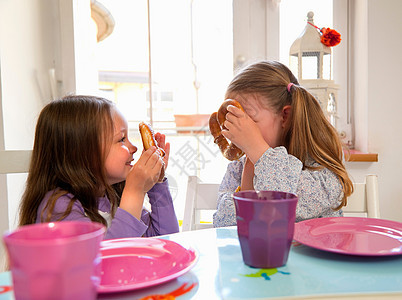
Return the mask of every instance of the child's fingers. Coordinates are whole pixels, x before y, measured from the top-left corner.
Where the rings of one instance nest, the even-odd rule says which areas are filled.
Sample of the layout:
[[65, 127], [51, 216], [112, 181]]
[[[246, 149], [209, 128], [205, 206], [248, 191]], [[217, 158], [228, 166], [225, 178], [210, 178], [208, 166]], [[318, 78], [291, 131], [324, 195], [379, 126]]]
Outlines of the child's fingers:
[[155, 179], [155, 182], [158, 178], [162, 167], [164, 164], [166, 170], [169, 155], [170, 151], [170, 145], [168, 142], [165, 146], [165, 154], [164, 158], [161, 157], [158, 152], [156, 147], [151, 147], [146, 151], [142, 154], [138, 162], [138, 164], [142, 165], [144, 170], [148, 170], [149, 173], [148, 173], [151, 178]]
[[157, 141], [158, 147], [159, 147], [163, 149], [165, 148], [165, 141], [166, 139], [165, 135], [158, 132], [155, 135], [155, 140]]
[[168, 165], [168, 163], [170, 152], [170, 143], [166, 143], [165, 148], [165, 156], [163, 157], [163, 161], [165, 165], [165, 171]]
[[[226, 121], [225, 119], [224, 126], [230, 134], [230, 135], [235, 134], [233, 135], [238, 135], [242, 130], [242, 121], [244, 121], [244, 119], [240, 117], [240, 118], [231, 114], [227, 114]], [[230, 139], [231, 141], [231, 136], [223, 135], [226, 137]]]
[[144, 165], [148, 165], [149, 167], [153, 167], [157, 160], [158, 160], [159, 156], [158, 152], [156, 151], [157, 149], [156, 147], [152, 146], [141, 155], [140, 160], [143, 161]]
[[151, 147], [143, 153], [137, 163], [137, 170], [140, 171], [144, 179], [148, 178], [148, 179], [152, 181], [151, 187], [152, 186], [157, 182], [157, 181], [159, 177], [160, 171], [162, 167], [163, 163], [162, 159], [156, 150], [156, 147]]
[[170, 143], [166, 142], [166, 137], [165, 135], [158, 132], [155, 134], [155, 138], [157, 142], [159, 147], [163, 149], [165, 152], [165, 156], [163, 157], [163, 161], [165, 165], [165, 169], [167, 168], [169, 156], [170, 154]]
[[146, 164], [146, 163], [155, 152], [157, 149], [156, 147], [152, 146], [147, 150], [144, 150], [139, 159], [138, 162]]
[[[232, 140], [234, 136], [233, 135], [229, 130], [230, 129], [223, 129], [221, 132], [221, 133], [226, 139], [231, 140]], [[226, 127], [226, 124], [225, 125]]]
[[[164, 163], [163, 159], [158, 155], [156, 153], [156, 159], [154, 154], [152, 157], [153, 160], [149, 163], [152, 165], [152, 171], [154, 175], [154, 177], [153, 175], [155, 181], [159, 181], [158, 180], [160, 176], [161, 171], [163, 167]], [[156, 162], [153, 164], [151, 163]]]
[[145, 168], [149, 169], [153, 175], [158, 176], [160, 173], [161, 168], [164, 163], [163, 159], [161, 158], [157, 151], [154, 151], [148, 158], [145, 162]]
[[227, 109], [229, 113], [229, 114], [228, 113], [226, 117], [227, 119], [228, 115], [233, 114], [234, 116], [239, 117], [246, 115], [244, 114], [246, 113], [237, 107], [233, 105], [229, 105], [227, 108]]
[[240, 117], [234, 115], [230, 113], [229, 112], [226, 116], [226, 119], [224, 123], [224, 126], [230, 130], [231, 124], [239, 126], [240, 124]]
[[160, 156], [157, 152], [154, 152], [152, 156], [149, 159], [147, 163], [152, 169], [157, 168], [161, 169], [159, 168], [162, 166], [163, 162], [162, 158]]

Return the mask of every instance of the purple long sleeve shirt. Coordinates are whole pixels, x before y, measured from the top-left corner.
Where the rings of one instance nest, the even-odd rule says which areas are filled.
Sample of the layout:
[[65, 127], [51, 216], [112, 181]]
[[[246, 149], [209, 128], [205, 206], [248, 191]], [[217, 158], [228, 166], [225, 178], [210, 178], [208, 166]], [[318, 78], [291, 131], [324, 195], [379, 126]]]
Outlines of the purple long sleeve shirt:
[[[99, 212], [108, 222], [108, 227], [104, 239], [123, 238], [127, 237], [156, 236], [166, 234], [175, 233], [179, 231], [179, 227], [172, 200], [167, 180], [163, 182], [155, 184], [153, 188], [147, 193], [151, 207], [151, 212], [143, 209], [141, 219], [139, 220], [123, 209], [118, 208], [113, 219], [110, 218], [111, 205], [108, 197], [100, 197], [98, 208]], [[57, 199], [50, 221], [55, 221], [65, 212], [70, 201], [74, 196], [71, 194], [66, 194]], [[79, 201], [75, 201], [72, 207], [71, 213], [62, 221], [91, 221], [86, 215], [83, 207]], [[41, 212], [46, 205], [53, 191], [49, 191], [45, 196], [38, 209], [36, 223], [40, 223]]]

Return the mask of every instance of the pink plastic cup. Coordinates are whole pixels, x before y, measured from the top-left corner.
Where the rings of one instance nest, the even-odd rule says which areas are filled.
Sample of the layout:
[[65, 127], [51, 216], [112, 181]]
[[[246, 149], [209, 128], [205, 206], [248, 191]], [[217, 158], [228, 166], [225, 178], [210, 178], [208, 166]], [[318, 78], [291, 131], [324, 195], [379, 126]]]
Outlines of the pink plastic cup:
[[97, 288], [100, 282], [100, 243], [105, 232], [105, 227], [99, 223], [71, 221], [62, 221], [64, 222], [44, 223], [23, 226], [11, 232], [5, 233], [3, 237], [8, 254], [13, 283], [14, 295], [17, 300], [22, 299], [40, 300], [55, 299], [61, 300], [70, 299], [95, 299], [97, 295]]
[[285, 265], [287, 261], [292, 240], [293, 240], [296, 209], [298, 198], [295, 194], [276, 191], [250, 191], [237, 192], [233, 194], [236, 210], [238, 235], [244, 263], [251, 267], [262, 268], [273, 268]]

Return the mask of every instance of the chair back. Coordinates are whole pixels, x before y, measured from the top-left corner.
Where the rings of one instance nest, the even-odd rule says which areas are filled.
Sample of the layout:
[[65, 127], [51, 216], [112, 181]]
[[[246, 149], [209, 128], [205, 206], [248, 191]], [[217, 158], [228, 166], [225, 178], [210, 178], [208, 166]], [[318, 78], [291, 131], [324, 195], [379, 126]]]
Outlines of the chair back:
[[[199, 229], [212, 228], [213, 226], [212, 222], [202, 222], [201, 216], [203, 212], [207, 211], [212, 212], [216, 211], [217, 205], [217, 200], [219, 192], [219, 184], [209, 183], [204, 183], [196, 176], [189, 176], [188, 180], [185, 207], [182, 227], [182, 231], [198, 230]], [[359, 217], [380, 218], [379, 203], [378, 180], [377, 175], [367, 175], [364, 183], [353, 183], [354, 189], [354, 193], [347, 198], [347, 206], [342, 208], [345, 217]]]
[[[10, 203], [17, 203], [15, 206], [19, 205], [19, 200], [15, 199], [11, 194], [19, 194], [18, 188], [17, 186], [19, 182], [14, 178], [8, 178], [7, 174], [27, 173], [28, 173], [29, 169], [30, 160], [32, 152], [31, 150], [0, 150], [0, 209], [0, 233], [10, 229], [10, 225], [9, 215], [12, 215], [12, 211]], [[0, 273], [7, 269], [6, 257], [7, 257], [4, 244], [0, 243]], [[20, 175], [24, 178], [20, 179], [21, 190], [25, 184], [25, 176]], [[19, 174], [13, 177], [20, 177]], [[9, 197], [13, 199], [9, 201]]]
[[216, 211], [218, 194], [220, 184], [206, 183], [202, 183], [197, 176], [189, 176], [188, 181], [184, 214], [182, 227], [182, 231], [198, 230], [199, 229], [212, 228], [213, 226], [212, 222], [203, 222], [202, 218], [202, 212], [207, 212], [211, 213]]
[[379, 203], [378, 180], [377, 175], [367, 175], [365, 178], [365, 182], [361, 183], [354, 183], [354, 192], [347, 199], [347, 206], [342, 208], [345, 217], [346, 216], [367, 217], [372, 218], [380, 218]]
[[21, 173], [28, 173], [29, 169], [30, 160], [32, 152], [31, 150], [0, 150], [0, 174]]

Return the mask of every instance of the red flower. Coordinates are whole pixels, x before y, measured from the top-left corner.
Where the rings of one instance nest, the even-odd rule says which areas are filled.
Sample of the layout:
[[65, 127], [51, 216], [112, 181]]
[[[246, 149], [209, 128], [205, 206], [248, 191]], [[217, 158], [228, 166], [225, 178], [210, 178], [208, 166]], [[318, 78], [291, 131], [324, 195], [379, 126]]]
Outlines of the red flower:
[[310, 22], [306, 22], [320, 31], [321, 37], [321, 44], [322, 42], [325, 46], [330, 47], [338, 45], [341, 41], [341, 35], [336, 31], [330, 28], [324, 28], [326, 27], [321, 28], [321, 29], [312, 23]]
[[341, 41], [341, 35], [336, 31], [332, 29], [323, 27], [320, 31], [321, 31], [322, 35], [321, 36], [321, 42], [325, 45], [329, 47], [335, 46], [339, 44]]

